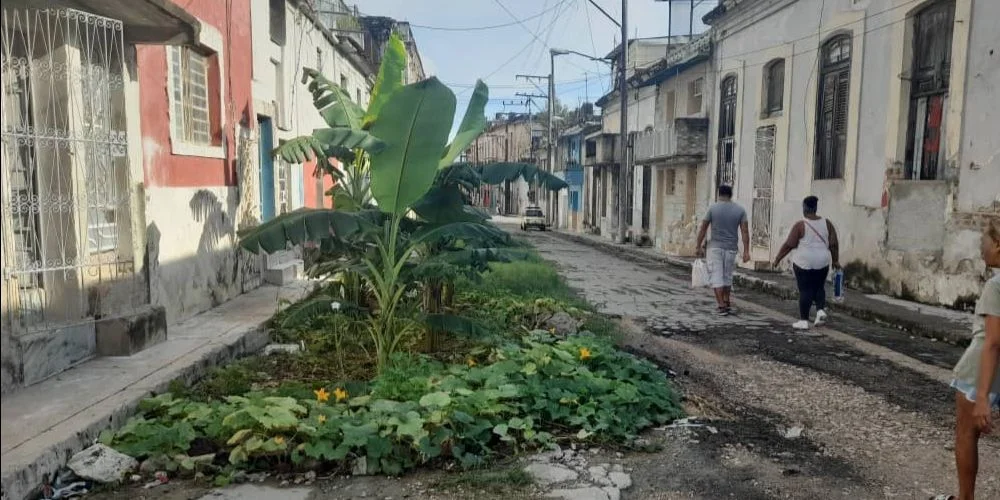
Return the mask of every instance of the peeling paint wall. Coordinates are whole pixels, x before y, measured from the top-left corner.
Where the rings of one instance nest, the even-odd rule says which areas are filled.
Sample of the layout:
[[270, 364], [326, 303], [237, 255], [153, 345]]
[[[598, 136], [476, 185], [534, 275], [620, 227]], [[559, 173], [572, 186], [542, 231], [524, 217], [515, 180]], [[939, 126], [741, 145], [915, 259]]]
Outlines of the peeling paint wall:
[[251, 93], [252, 50], [251, 41], [250, 6], [248, 2], [236, 2], [228, 5], [224, 2], [192, 2], [183, 7], [202, 22], [201, 33], [196, 45], [216, 61], [208, 67], [209, 106], [218, 111], [212, 118], [212, 132], [219, 140], [208, 146], [190, 145], [175, 137], [171, 125], [172, 116], [167, 47], [149, 45], [137, 47], [138, 74], [140, 82], [142, 150], [145, 179], [146, 251], [151, 303], [165, 308], [168, 323], [174, 323], [227, 301], [243, 291], [237, 258], [236, 229], [241, 195], [238, 180], [238, 150], [248, 136], [248, 128], [254, 121]]

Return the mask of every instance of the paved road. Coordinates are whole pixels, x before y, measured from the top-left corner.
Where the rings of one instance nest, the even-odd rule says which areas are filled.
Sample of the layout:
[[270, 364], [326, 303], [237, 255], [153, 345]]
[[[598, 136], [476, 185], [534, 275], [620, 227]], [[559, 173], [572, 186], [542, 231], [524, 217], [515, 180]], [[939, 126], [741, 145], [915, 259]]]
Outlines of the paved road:
[[[726, 495], [742, 498], [926, 498], [933, 494], [953, 491], [954, 473], [951, 439], [953, 394], [946, 385], [949, 375], [947, 369], [962, 352], [956, 347], [914, 338], [894, 330], [848, 318], [834, 317], [830, 327], [803, 334], [790, 329], [795, 303], [736, 289], [737, 315], [725, 317], [716, 316], [710, 292], [690, 290], [687, 273], [652, 263], [636, 263], [549, 233], [530, 232], [524, 235], [546, 258], [556, 263], [570, 284], [605, 312], [625, 317], [637, 326], [624, 343], [682, 374], [677, 378], [697, 413], [718, 419], [721, 433], [687, 443], [678, 454], [696, 460], [697, 470], [674, 460], [670, 470], [636, 471], [638, 488], [626, 494], [631, 498], [718, 498]], [[1000, 498], [1000, 440], [991, 437], [982, 446], [981, 498]], [[803, 428], [800, 439], [784, 438], [781, 429]], [[665, 485], [663, 475], [673, 476]]]

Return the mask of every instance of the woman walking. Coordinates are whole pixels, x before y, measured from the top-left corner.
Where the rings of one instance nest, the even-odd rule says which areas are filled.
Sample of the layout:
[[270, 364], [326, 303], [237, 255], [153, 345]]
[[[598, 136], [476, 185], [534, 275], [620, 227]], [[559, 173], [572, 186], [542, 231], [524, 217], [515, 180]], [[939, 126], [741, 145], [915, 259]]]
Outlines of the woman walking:
[[810, 327], [809, 316], [812, 305], [816, 304], [815, 326], [821, 326], [827, 320], [825, 283], [831, 266], [839, 270], [839, 247], [836, 230], [831, 222], [818, 215], [818, 197], [808, 196], [803, 201], [803, 219], [794, 224], [786, 240], [776, 257], [773, 265], [776, 269], [783, 259], [794, 249], [793, 268], [799, 292], [799, 320], [792, 325], [795, 329], [806, 330]]
[[[958, 500], [973, 500], [978, 470], [978, 443], [980, 438], [992, 431], [992, 419], [991, 412], [1000, 409], [1000, 274], [995, 274], [986, 284], [976, 307], [973, 328], [973, 339], [954, 370], [954, 379], [951, 384], [956, 390], [956, 421], [955, 454], [959, 486]], [[991, 223], [983, 234], [981, 252], [987, 267], [1000, 268], [1000, 229]], [[940, 495], [938, 499], [955, 498]]]

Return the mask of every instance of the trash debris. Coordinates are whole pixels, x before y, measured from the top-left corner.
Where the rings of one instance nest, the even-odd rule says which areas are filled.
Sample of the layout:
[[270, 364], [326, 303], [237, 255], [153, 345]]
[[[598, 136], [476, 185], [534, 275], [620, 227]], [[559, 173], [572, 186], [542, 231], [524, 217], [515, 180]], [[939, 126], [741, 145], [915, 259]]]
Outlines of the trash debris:
[[686, 418], [678, 419], [669, 425], [658, 428], [654, 430], [662, 431], [670, 429], [689, 428], [703, 428], [712, 434], [717, 434], [718, 430], [713, 426], [701, 423], [693, 422], [691, 417], [684, 417]]
[[302, 351], [302, 346], [299, 344], [269, 344], [263, 349], [263, 354], [266, 356], [276, 353], [296, 354]]
[[165, 484], [169, 482], [169, 478], [166, 472], [162, 471], [157, 471], [154, 476], [154, 480], [144, 485], [144, 489], [149, 489]]
[[43, 498], [47, 500], [56, 500], [81, 496], [82, 496], [90, 492], [86, 481], [78, 481], [59, 488], [54, 488], [51, 486], [46, 486], [43, 490]]
[[782, 436], [788, 439], [796, 439], [802, 436], [804, 429], [800, 426], [794, 426], [787, 429], [781, 431]]

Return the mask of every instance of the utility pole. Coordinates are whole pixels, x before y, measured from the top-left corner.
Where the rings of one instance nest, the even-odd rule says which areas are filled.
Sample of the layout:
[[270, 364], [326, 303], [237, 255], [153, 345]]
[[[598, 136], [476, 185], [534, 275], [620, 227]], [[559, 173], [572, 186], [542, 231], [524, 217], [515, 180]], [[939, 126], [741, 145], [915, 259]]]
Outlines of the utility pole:
[[[549, 122], [548, 127], [551, 132], [552, 124], [552, 114], [551, 110], [552, 88], [553, 84], [552, 79], [552, 75], [535, 75], [517, 74], [515, 79], [524, 79], [533, 83], [539, 80], [546, 80], [548, 84], [549, 90], [547, 94], [537, 94], [515, 93], [516, 96], [529, 99], [529, 120], [528, 125], [529, 151], [533, 150], [531, 146], [533, 141], [532, 118], [530, 107], [531, 99], [536, 98], [549, 100]], [[536, 198], [535, 203], [538, 203], [538, 189], [535, 190]], [[543, 190], [542, 191], [548, 201], [547, 191]], [[551, 211], [547, 209], [544, 213], [549, 214]], [[529, 192], [533, 188], [529, 185]], [[549, 150], [552, 149], [550, 144]]]
[[628, 0], [622, 0], [621, 37], [621, 50], [619, 76], [620, 85], [619, 89], [620, 97], [620, 160], [618, 194], [618, 225], [617, 240], [620, 244], [625, 242], [626, 232], [626, 204], [628, 184], [628, 175], [629, 169], [628, 162], [629, 158], [628, 151], [628, 103], [627, 80], [628, 48]]

